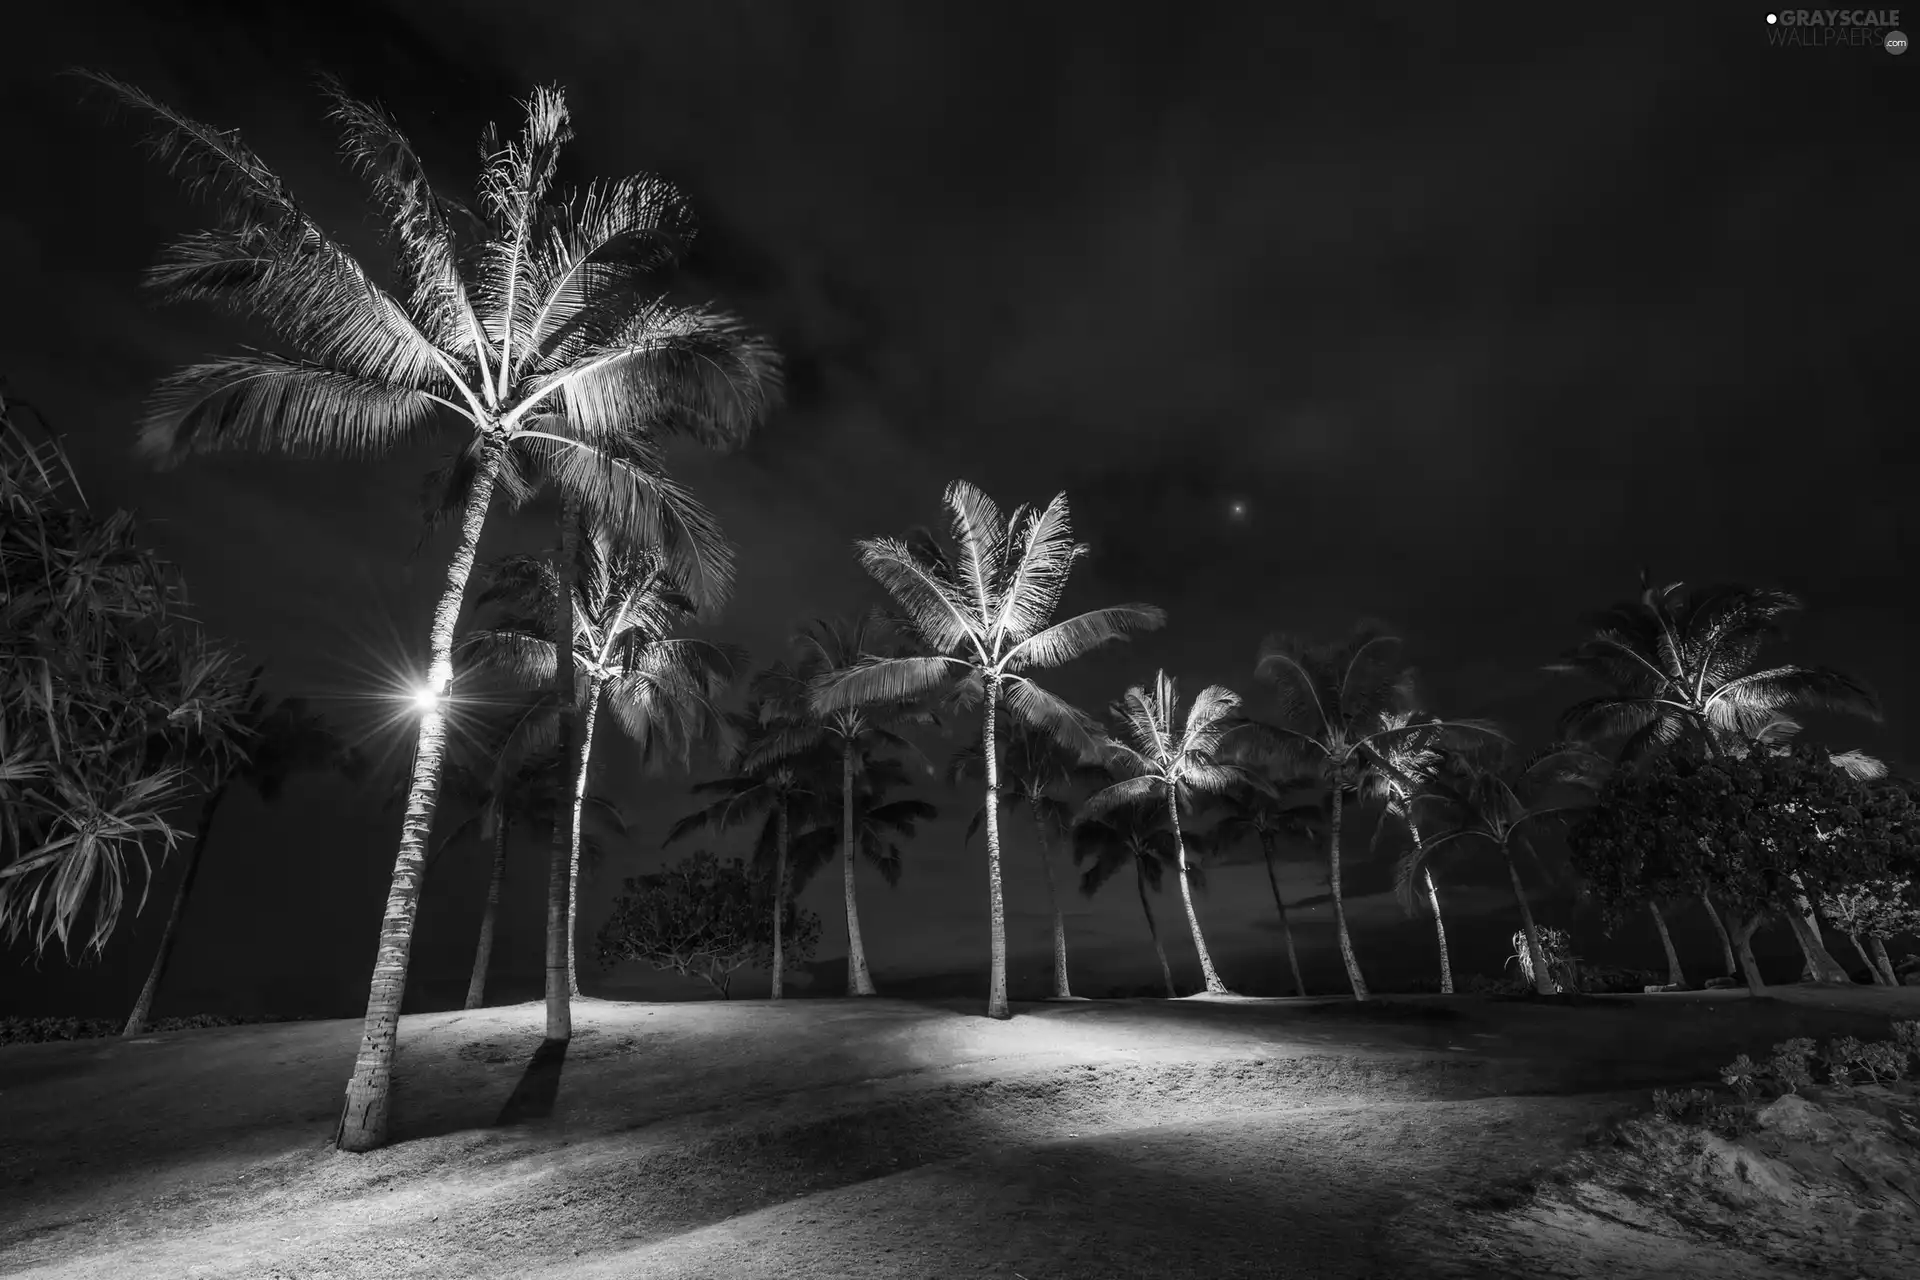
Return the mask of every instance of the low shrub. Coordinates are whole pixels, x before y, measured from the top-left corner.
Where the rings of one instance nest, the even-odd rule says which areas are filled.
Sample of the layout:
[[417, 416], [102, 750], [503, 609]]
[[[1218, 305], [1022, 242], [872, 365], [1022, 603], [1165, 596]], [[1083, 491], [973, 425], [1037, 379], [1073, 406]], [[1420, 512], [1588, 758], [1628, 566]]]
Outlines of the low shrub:
[[[43, 1043], [117, 1036], [124, 1030], [124, 1020], [63, 1017], [0, 1017], [0, 1045]], [[314, 1019], [318, 1015], [257, 1015], [235, 1016], [203, 1014], [151, 1020], [145, 1034]]]

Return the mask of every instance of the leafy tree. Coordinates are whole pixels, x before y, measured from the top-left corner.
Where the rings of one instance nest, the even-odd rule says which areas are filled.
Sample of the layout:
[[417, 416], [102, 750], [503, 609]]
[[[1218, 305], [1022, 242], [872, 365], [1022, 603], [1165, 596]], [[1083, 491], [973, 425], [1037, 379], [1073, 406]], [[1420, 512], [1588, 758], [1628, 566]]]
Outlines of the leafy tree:
[[134, 859], [151, 875], [150, 853], [156, 843], [163, 858], [182, 838], [166, 814], [204, 789], [209, 770], [227, 770], [244, 757], [247, 732], [239, 722], [246, 691], [234, 654], [206, 638], [185, 616], [186, 592], [178, 572], [140, 545], [132, 517], [121, 511], [102, 517], [87, 509], [67, 458], [55, 439], [35, 441], [0, 396], [0, 600], [0, 931], [40, 952], [55, 942], [68, 949], [90, 904], [93, 919], [82, 940], [83, 951], [100, 952], [119, 921]]
[[181, 919], [196, 879], [217, 811], [234, 782], [244, 783], [269, 804], [276, 800], [290, 777], [299, 772], [334, 770], [357, 776], [360, 762], [301, 698], [271, 699], [257, 689], [264, 668], [256, 667], [245, 685], [245, 708], [235, 717], [234, 732], [247, 743], [244, 755], [222, 750], [210, 751], [201, 762], [205, 792], [181, 881], [176, 888], [152, 966], [127, 1020], [123, 1036], [137, 1036], [150, 1020], [151, 1008], [171, 957]]
[[1920, 817], [1906, 789], [1874, 784], [1833, 767], [1829, 754], [1814, 744], [1732, 757], [1698, 745], [1671, 750], [1615, 772], [1592, 807], [1574, 824], [1567, 840], [1574, 864], [1612, 920], [1646, 901], [1707, 887], [1711, 897], [1725, 903], [1740, 965], [1752, 992], [1765, 989], [1749, 944], [1754, 931], [1768, 918], [1783, 914], [1793, 919], [1802, 893], [1822, 894], [1889, 877], [1889, 871], [1913, 858]]
[[1539, 994], [1554, 994], [1553, 966], [1542, 948], [1541, 938], [1515, 860], [1516, 846], [1531, 848], [1530, 837], [1543, 824], [1564, 819], [1589, 804], [1604, 772], [1599, 758], [1581, 748], [1561, 747], [1521, 759], [1500, 748], [1447, 752], [1413, 801], [1416, 812], [1433, 812], [1439, 831], [1426, 842], [1428, 856], [1454, 843], [1475, 840], [1494, 846], [1505, 865], [1520, 913], [1531, 964], [1525, 967]]
[[[622, 536], [661, 549], [702, 608], [717, 608], [731, 584], [731, 561], [716, 523], [664, 470], [664, 441], [678, 435], [716, 448], [737, 445], [768, 407], [779, 381], [773, 353], [731, 316], [663, 301], [652, 276], [675, 260], [694, 230], [685, 202], [667, 184], [639, 175], [557, 196], [553, 185], [559, 154], [573, 132], [562, 93], [542, 87], [528, 99], [525, 131], [510, 143], [488, 128], [475, 209], [435, 191], [411, 145], [385, 111], [324, 82], [349, 160], [367, 180], [388, 223], [393, 287], [387, 290], [297, 203], [286, 184], [232, 132], [206, 126], [109, 77], [90, 75], [115, 101], [154, 123], [150, 152], [221, 209], [217, 226], [177, 241], [148, 279], [166, 299], [210, 303], [264, 326], [297, 354], [244, 353], [183, 368], [160, 383], [141, 426], [142, 448], [163, 461], [201, 450], [248, 446], [308, 455], [379, 456], [436, 428], [455, 427], [462, 447], [446, 478], [462, 494], [457, 543], [430, 629], [426, 691], [438, 700], [452, 693], [454, 631], [492, 497], [525, 497], [542, 477], [615, 523]], [[385, 1142], [392, 1062], [420, 877], [444, 751], [446, 715], [437, 701], [421, 718], [408, 805], [371, 986], [366, 1027], [335, 1142], [342, 1150], [369, 1151]], [[563, 1041], [572, 1027], [554, 927], [549, 940], [548, 1036]], [[563, 689], [561, 730], [571, 756], [571, 691]], [[556, 837], [555, 878], [565, 876], [565, 843]], [[560, 661], [560, 682], [572, 680], [572, 662]]]
[[1296, 997], [1306, 994], [1294, 938], [1275, 870], [1277, 843], [1282, 837], [1312, 843], [1319, 841], [1314, 827], [1323, 807], [1315, 800], [1306, 800], [1277, 786], [1270, 777], [1266, 788], [1255, 785], [1235, 785], [1208, 802], [1213, 824], [1208, 834], [1209, 844], [1223, 851], [1249, 838], [1258, 841], [1280, 923]]
[[[1033, 822], [1037, 838], [1036, 849], [1044, 871], [1053, 923], [1053, 996], [1063, 999], [1071, 997], [1065, 925], [1054, 873], [1052, 842], [1070, 831], [1074, 806], [1062, 793], [1090, 785], [1103, 786], [1111, 780], [1102, 768], [1082, 763], [1081, 751], [1035, 725], [998, 721], [998, 770], [1003, 782], [996, 795], [1003, 812], [1024, 806]], [[985, 754], [978, 738], [955, 753], [948, 763], [948, 779], [956, 785], [965, 780], [985, 780]], [[976, 810], [964, 834], [967, 843], [985, 822], [985, 808]]]
[[[671, 766], [690, 768], [694, 747], [715, 741], [725, 720], [715, 703], [733, 683], [746, 655], [735, 646], [671, 635], [694, 620], [696, 609], [659, 553], [617, 543], [602, 531], [574, 539], [575, 566], [569, 576], [544, 556], [516, 555], [491, 566], [477, 604], [491, 610], [491, 625], [468, 633], [459, 652], [477, 670], [502, 671], [531, 690], [551, 686], [559, 660], [558, 630], [570, 621], [574, 639], [569, 651], [579, 679], [577, 691], [584, 710], [577, 759], [568, 774], [571, 805], [561, 818], [568, 844], [566, 877], [548, 911], [564, 913], [568, 993], [578, 994], [575, 949], [582, 829], [578, 811], [585, 802], [599, 713], [604, 706], [617, 726], [639, 746], [643, 770], [656, 774]], [[560, 608], [571, 578], [572, 610]]]
[[[951, 521], [951, 547], [923, 534], [908, 540], [881, 538], [859, 542], [862, 564], [901, 606], [905, 626], [921, 653], [870, 658], [818, 681], [812, 703], [819, 713], [944, 696], [959, 705], [983, 708], [982, 742], [998, 742], [997, 716], [1041, 728], [1091, 759], [1097, 750], [1087, 717], [1035, 683], [1027, 672], [1057, 666], [1138, 630], [1159, 628], [1166, 615], [1153, 605], [1129, 604], [1091, 611], [1052, 623], [1073, 565], [1089, 548], [1072, 540], [1066, 496], [1060, 493], [1044, 508], [1019, 507], [1008, 519], [984, 493], [965, 481], [955, 481], [944, 494]], [[998, 818], [999, 761], [989, 754], [986, 769], [986, 816], [991, 958], [988, 1017], [1010, 1018], [1006, 987], [1006, 948]]]
[[1438, 725], [1455, 734], [1487, 732], [1472, 721], [1411, 723], [1399, 716], [1411, 707], [1413, 692], [1411, 672], [1399, 655], [1401, 641], [1375, 622], [1361, 622], [1342, 642], [1316, 643], [1278, 632], [1265, 638], [1254, 671], [1275, 690], [1277, 721], [1249, 723], [1236, 737], [1236, 754], [1282, 764], [1315, 775], [1328, 795], [1327, 860], [1337, 940], [1355, 999], [1369, 999], [1369, 992], [1352, 945], [1346, 920], [1341, 871], [1341, 843], [1345, 797], [1358, 789], [1369, 765], [1377, 765], [1382, 753], [1406, 739], [1420, 740]]
[[[1138, 895], [1169, 999], [1179, 998], [1147, 891], [1158, 892], [1166, 873], [1180, 874], [1180, 850], [1165, 806], [1154, 796], [1115, 807], [1103, 817], [1077, 822], [1072, 829], [1072, 853], [1076, 865], [1086, 864], [1080, 886], [1082, 894], [1091, 898], [1103, 885], [1124, 870], [1133, 870]], [[1204, 872], [1198, 863], [1190, 863], [1185, 870], [1192, 884], [1204, 886]]]
[[[1585, 675], [1607, 690], [1574, 704], [1561, 717], [1561, 733], [1584, 740], [1618, 743], [1618, 759], [1631, 762], [1684, 739], [1702, 742], [1708, 750], [1737, 753], [1753, 742], [1782, 740], [1799, 727], [1782, 713], [1797, 709], [1821, 709], [1880, 719], [1877, 698], [1855, 678], [1830, 669], [1789, 664], [1760, 667], [1761, 652], [1784, 635], [1784, 619], [1803, 608], [1796, 596], [1776, 590], [1727, 583], [1688, 591], [1679, 582], [1655, 589], [1643, 569], [1638, 601], [1618, 603], [1588, 621], [1588, 638], [1548, 669]], [[1820, 980], [1846, 982], [1846, 975], [1825, 951], [1804, 892], [1800, 912], [1788, 922], [1805, 957], [1808, 975]], [[1865, 759], [1854, 752], [1833, 757], [1843, 768]], [[1720, 929], [1719, 916], [1709, 901], [1706, 907]]]
[[[599, 937], [599, 956], [604, 967], [632, 960], [706, 981], [724, 999], [729, 998], [732, 973], [749, 964], [768, 968], [776, 951], [772, 914], [764, 907], [765, 889], [739, 858], [723, 863], [704, 849], [660, 872], [629, 879]], [[788, 901], [781, 924], [786, 953], [803, 960], [812, 954], [820, 932], [819, 916]]]
[[1187, 880], [1188, 858], [1180, 821], [1182, 807], [1191, 810], [1195, 795], [1217, 796], [1238, 788], [1267, 786], [1258, 774], [1218, 759], [1222, 740], [1238, 726], [1239, 696], [1219, 684], [1203, 689], [1182, 714], [1174, 681], [1161, 670], [1151, 691], [1133, 686], [1111, 710], [1117, 732], [1102, 751], [1106, 765], [1119, 780], [1086, 800], [1080, 817], [1097, 818], [1121, 806], [1154, 798], [1165, 805], [1174, 838], [1183, 904], [1208, 993], [1226, 994], [1228, 989], [1215, 970], [1207, 950]]
[[1905, 934], [1920, 934], [1920, 889], [1909, 879], [1881, 879], [1830, 891], [1820, 898], [1820, 910], [1846, 933], [1877, 984], [1900, 985], [1885, 946], [1886, 939]]
[[662, 844], [669, 845], [699, 831], [718, 833], [759, 822], [754, 849], [755, 874], [766, 876], [768, 887], [766, 908], [770, 921], [771, 999], [784, 997], [785, 945], [784, 922], [796, 891], [792, 853], [794, 837], [828, 821], [832, 784], [839, 762], [828, 748], [750, 768], [746, 765], [763, 739], [783, 728], [780, 704], [757, 700], [732, 718], [737, 744], [730, 753], [725, 776], [693, 785], [694, 795], [712, 798], [706, 805], [674, 823]]
[[932, 713], [915, 701], [844, 707], [828, 712], [816, 711], [808, 694], [813, 684], [858, 665], [864, 659], [896, 652], [898, 647], [887, 619], [876, 609], [853, 621], [816, 619], [793, 636], [794, 664], [773, 669], [763, 677], [762, 693], [783, 705], [776, 730], [765, 735], [746, 763], [750, 768], [817, 751], [823, 744], [836, 747], [841, 759], [841, 821], [843, 888], [848, 946], [848, 995], [876, 996], [861, 935], [856, 895], [854, 834], [864, 825], [855, 812], [861, 787], [871, 769], [893, 756], [925, 760], [918, 749], [897, 731], [905, 725], [932, 723]]

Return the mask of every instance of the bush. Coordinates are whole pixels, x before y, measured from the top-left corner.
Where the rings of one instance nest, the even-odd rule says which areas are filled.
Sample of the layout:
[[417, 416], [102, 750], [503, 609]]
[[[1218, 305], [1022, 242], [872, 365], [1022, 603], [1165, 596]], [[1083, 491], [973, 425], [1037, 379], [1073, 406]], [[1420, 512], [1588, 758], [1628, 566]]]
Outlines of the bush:
[[[124, 1030], [125, 1020], [75, 1018], [71, 1017], [9, 1017], [0, 1020], [0, 1045], [44, 1043], [117, 1036]], [[311, 1020], [318, 1015], [258, 1015], [236, 1016], [202, 1014], [150, 1020], [144, 1034], [293, 1021]]]
[[1574, 969], [1575, 986], [1577, 990], [1595, 994], [1642, 993], [1648, 986], [1666, 986], [1667, 976], [1664, 972], [1647, 969], [1579, 964]]

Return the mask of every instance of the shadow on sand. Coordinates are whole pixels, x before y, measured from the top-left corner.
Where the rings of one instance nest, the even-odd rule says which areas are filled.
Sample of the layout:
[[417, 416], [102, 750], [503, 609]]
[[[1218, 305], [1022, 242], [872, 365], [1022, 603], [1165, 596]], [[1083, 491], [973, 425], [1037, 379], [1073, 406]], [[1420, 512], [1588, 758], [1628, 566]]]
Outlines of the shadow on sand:
[[555, 1108], [563, 1069], [569, 1045], [568, 1041], [546, 1039], [536, 1048], [520, 1080], [502, 1108], [494, 1123], [497, 1128], [550, 1118]]

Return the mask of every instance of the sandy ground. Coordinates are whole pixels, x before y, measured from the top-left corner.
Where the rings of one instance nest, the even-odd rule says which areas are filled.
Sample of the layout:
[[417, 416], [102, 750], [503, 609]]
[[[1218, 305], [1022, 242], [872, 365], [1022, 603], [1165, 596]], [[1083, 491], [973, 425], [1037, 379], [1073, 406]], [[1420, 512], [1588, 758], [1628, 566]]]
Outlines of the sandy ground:
[[975, 1004], [827, 1000], [649, 1005], [582, 1000], [564, 1061], [542, 1060], [538, 1005], [406, 1017], [402, 1024], [393, 1146], [365, 1157], [334, 1154], [328, 1144], [359, 1023], [311, 1022], [0, 1048], [0, 1274], [53, 1277], [717, 1277], [1015, 1277], [1019, 1280], [1326, 1276], [1768, 1276], [1789, 1274], [1727, 1239], [1515, 1193], [1577, 1157], [1618, 1118], [1646, 1110], [1647, 1089], [1707, 1081], [1721, 1062], [1795, 1034], [1884, 1036], [1889, 1018], [1920, 1017], [1920, 990], [1780, 988], [1765, 1002], [1719, 993], [1609, 999], [1571, 1006], [1433, 996], [1352, 1002], [1200, 999], [1023, 1005], [1010, 1023], [982, 1019]]

